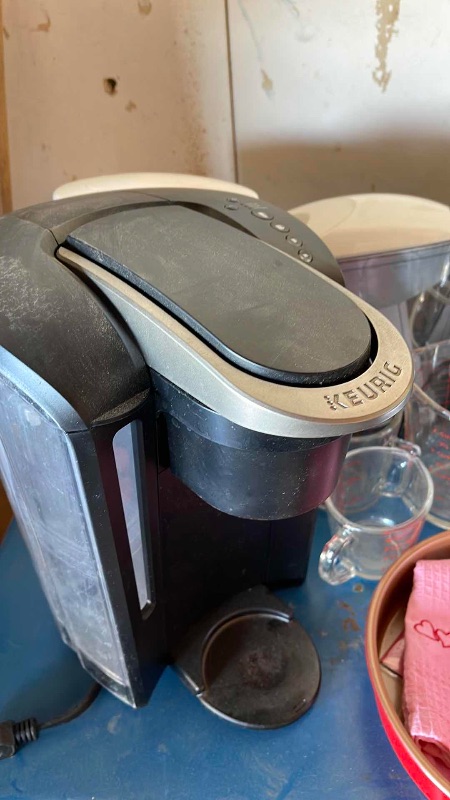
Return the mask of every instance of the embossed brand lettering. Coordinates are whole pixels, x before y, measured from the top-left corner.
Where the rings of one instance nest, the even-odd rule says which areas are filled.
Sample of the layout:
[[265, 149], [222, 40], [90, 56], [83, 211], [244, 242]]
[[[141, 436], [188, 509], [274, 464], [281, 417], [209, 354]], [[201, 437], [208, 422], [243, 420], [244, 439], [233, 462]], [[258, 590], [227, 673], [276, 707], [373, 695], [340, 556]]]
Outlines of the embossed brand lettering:
[[352, 390], [354, 389], [343, 392], [343, 395], [350, 401], [353, 406], [358, 405], [363, 403], [363, 400], [359, 398], [359, 397], [355, 390]]
[[376, 387], [376, 388], [381, 390], [383, 394], [386, 390], [384, 387], [388, 388], [392, 386], [392, 383], [388, 383], [380, 377], [377, 376], [371, 379], [370, 378], [370, 383]]
[[337, 410], [338, 406], [344, 408], [348, 408], [349, 406], [339, 401], [339, 394], [334, 394], [332, 399], [328, 394], [324, 396], [327, 401], [328, 405], [333, 409], [331, 410]]
[[356, 387], [362, 395], [363, 394], [366, 399], [373, 399], [378, 396], [378, 392], [377, 392], [366, 383], [361, 386]]
[[365, 404], [369, 401], [377, 398], [380, 394], [384, 394], [396, 381], [402, 372], [402, 368], [389, 362], [384, 362], [383, 369], [378, 371], [373, 377], [367, 379], [367, 381], [351, 389], [347, 390], [342, 393], [342, 398], [349, 402], [343, 402], [338, 392], [331, 395], [323, 395], [328, 405], [334, 412], [341, 408], [346, 409], [350, 407]]
[[392, 365], [388, 362], [384, 362], [384, 369], [388, 372], [393, 376], [397, 377], [401, 374], [402, 370], [400, 366]]

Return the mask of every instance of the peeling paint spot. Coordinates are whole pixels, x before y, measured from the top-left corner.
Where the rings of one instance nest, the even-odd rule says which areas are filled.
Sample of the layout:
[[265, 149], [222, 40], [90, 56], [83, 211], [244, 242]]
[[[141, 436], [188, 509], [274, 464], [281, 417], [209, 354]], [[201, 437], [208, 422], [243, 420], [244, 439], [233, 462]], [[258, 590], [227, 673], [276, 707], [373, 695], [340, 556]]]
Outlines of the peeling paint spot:
[[112, 95], [116, 94], [117, 90], [117, 80], [113, 78], [104, 78], [103, 81], [104, 90], [106, 94]]
[[399, 18], [400, 6], [400, 0], [376, 0], [376, 13], [377, 19], [376, 24], [377, 36], [377, 40], [375, 48], [375, 54], [377, 63], [375, 68], [372, 73], [374, 82], [385, 92], [391, 79], [392, 73], [387, 66], [388, 51], [393, 35], [399, 32], [394, 28]]
[[354, 618], [349, 616], [345, 619], [344, 619], [342, 624], [344, 631], [348, 632], [350, 631], [357, 632], [361, 629], [360, 628], [358, 624]]
[[261, 85], [266, 94], [271, 94], [273, 90], [273, 82], [268, 75], [265, 70], [261, 68], [261, 70], [262, 80]]
[[166, 744], [162, 742], [158, 744], [157, 749], [158, 753], [163, 754], [165, 755], [169, 753], [169, 750]]
[[49, 31], [51, 27], [51, 20], [46, 10], [44, 12], [46, 19], [46, 21], [39, 24], [38, 24], [36, 28], [32, 29], [32, 32], [45, 32], [45, 33], [49, 32]]
[[109, 733], [113, 735], [116, 734], [119, 722], [121, 718], [121, 714], [117, 714], [110, 719], [107, 725], [107, 729]]
[[5, 39], [8, 40], [10, 37], [10, 35], [7, 29], [3, 25], [3, 34]]
[[137, 106], [132, 100], [130, 100], [125, 107], [125, 110], [129, 112], [136, 110]]
[[151, 13], [152, 9], [152, 3], [148, 0], [139, 0], [138, 5], [139, 13], [145, 16], [147, 16]]

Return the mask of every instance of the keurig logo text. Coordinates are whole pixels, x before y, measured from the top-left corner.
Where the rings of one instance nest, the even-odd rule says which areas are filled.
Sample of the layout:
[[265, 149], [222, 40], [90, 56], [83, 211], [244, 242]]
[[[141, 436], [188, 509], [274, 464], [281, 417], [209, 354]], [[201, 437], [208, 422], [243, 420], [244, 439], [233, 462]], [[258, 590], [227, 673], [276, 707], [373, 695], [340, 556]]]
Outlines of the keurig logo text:
[[402, 372], [401, 367], [385, 362], [383, 368], [377, 372], [375, 376], [360, 384], [348, 390], [338, 393], [323, 395], [328, 405], [334, 412], [341, 408], [346, 409], [355, 406], [362, 405], [376, 398], [381, 394], [385, 393], [395, 382]]

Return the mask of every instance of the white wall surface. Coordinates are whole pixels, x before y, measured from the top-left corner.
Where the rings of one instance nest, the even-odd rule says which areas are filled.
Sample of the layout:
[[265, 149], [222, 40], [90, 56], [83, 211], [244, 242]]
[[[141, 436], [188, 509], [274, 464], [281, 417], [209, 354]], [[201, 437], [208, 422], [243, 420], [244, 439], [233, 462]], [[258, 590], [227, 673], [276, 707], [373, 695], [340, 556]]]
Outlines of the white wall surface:
[[367, 191], [412, 193], [449, 203], [450, 186], [450, 1], [438, 0], [339, 0], [229, 0], [232, 68], [239, 178], [273, 201], [287, 207], [329, 196]]

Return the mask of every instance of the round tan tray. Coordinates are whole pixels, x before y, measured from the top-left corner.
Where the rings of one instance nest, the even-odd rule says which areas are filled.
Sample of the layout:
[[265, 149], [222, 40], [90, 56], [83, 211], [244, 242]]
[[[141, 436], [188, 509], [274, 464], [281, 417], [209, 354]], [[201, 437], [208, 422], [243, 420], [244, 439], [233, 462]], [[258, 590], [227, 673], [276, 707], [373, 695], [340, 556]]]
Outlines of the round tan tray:
[[404, 727], [401, 709], [402, 679], [380, 663], [382, 657], [403, 631], [405, 612], [412, 588], [414, 567], [417, 560], [450, 558], [450, 531], [446, 531], [421, 542], [404, 554], [390, 569], [384, 576], [376, 588], [368, 613], [366, 632], [366, 658], [370, 677], [382, 723], [391, 744], [401, 762], [411, 777], [429, 800], [442, 800], [450, 797], [450, 782], [432, 765], [413, 741]]

